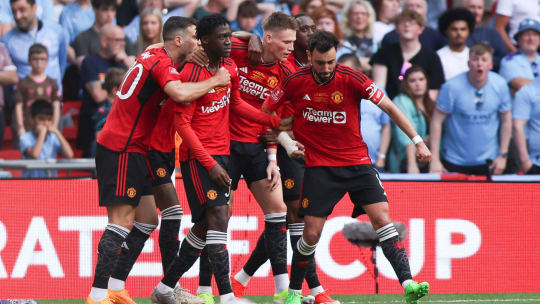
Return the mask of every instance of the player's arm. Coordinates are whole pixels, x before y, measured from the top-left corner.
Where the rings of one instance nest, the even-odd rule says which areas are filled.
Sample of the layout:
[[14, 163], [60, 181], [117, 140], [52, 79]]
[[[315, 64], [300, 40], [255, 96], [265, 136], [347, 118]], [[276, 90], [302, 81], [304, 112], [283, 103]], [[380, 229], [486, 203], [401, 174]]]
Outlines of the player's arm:
[[419, 162], [426, 162], [430, 161], [431, 157], [431, 153], [420, 136], [418, 134], [411, 122], [407, 118], [403, 112], [387, 97], [385, 95], [382, 100], [377, 104], [385, 113], [387, 113], [397, 126], [412, 140], [416, 147], [416, 156]]
[[203, 81], [197, 82], [181, 82], [180, 80], [170, 81], [164, 86], [165, 93], [174, 101], [178, 103], [188, 103], [204, 95], [213, 88], [221, 86], [227, 86], [230, 82], [230, 73], [224, 68], [220, 68], [214, 76]]

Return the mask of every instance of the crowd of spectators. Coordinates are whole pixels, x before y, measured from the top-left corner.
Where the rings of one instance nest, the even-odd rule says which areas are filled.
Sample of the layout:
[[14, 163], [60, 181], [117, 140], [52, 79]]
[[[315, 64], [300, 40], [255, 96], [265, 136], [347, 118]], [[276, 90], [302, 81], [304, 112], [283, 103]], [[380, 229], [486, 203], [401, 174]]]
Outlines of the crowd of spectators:
[[[12, 129], [13, 139], [10, 144], [21, 150], [23, 158], [41, 158], [29, 145], [39, 139], [70, 158], [74, 153], [66, 147], [61, 132], [62, 103], [78, 99], [82, 103], [78, 120], [78, 134], [71, 144], [84, 157], [94, 157], [96, 135], [103, 123], [123, 74], [147, 46], [160, 42], [163, 23], [169, 16], [192, 16], [197, 19], [212, 13], [223, 14], [231, 23], [232, 29], [251, 32], [263, 38], [262, 20], [276, 10], [292, 15], [303, 14], [311, 17], [317, 30], [333, 32], [341, 41], [338, 51], [338, 61], [359, 70], [371, 77], [408, 117], [434, 153], [431, 164], [416, 164], [414, 146], [383, 112], [366, 101], [360, 101], [362, 132], [374, 164], [379, 170], [389, 172], [460, 172], [468, 174], [540, 173], [540, 0], [215, 0], [0, 0], [0, 138], [2, 144], [6, 126]], [[46, 112], [47, 122], [36, 128], [36, 116]]]

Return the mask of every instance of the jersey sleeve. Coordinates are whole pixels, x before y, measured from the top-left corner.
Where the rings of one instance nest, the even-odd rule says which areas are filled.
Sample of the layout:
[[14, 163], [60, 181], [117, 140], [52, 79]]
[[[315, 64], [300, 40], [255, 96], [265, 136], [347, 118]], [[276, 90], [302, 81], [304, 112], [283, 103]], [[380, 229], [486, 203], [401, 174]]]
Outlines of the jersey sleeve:
[[349, 78], [350, 85], [349, 87], [355, 90], [356, 100], [360, 101], [364, 99], [368, 100], [377, 105], [382, 101], [385, 95], [383, 91], [369, 78], [364, 74], [356, 71], [347, 67], [341, 67], [345, 71]]
[[232, 58], [238, 66], [246, 66], [247, 64], [248, 50], [248, 42], [235, 37], [231, 37], [231, 51], [230, 58]]
[[165, 60], [160, 60], [155, 67], [151, 70], [152, 76], [155, 80], [160, 86], [162, 89], [170, 81], [180, 80], [180, 74], [174, 66]]

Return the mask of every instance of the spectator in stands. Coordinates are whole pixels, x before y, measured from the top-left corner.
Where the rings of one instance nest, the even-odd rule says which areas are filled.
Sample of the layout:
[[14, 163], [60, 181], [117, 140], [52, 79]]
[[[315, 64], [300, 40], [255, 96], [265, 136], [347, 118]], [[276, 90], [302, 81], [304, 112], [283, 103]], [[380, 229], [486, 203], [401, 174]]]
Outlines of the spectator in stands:
[[293, 16], [299, 13], [298, 12], [299, 7], [296, 0], [263, 0], [257, 2], [268, 3], [273, 4], [275, 7], [275, 11], [278, 12], [282, 12], [287, 15]]
[[[360, 126], [362, 137], [368, 148], [368, 153], [373, 165], [379, 172], [383, 172], [386, 164], [386, 157], [390, 142], [390, 119], [388, 115], [372, 102], [367, 100], [361, 100], [359, 105], [360, 109]], [[361, 72], [361, 64], [358, 58], [354, 55], [349, 53], [339, 57], [338, 62]]]
[[367, 74], [371, 74], [371, 66], [369, 63], [371, 57], [377, 50], [377, 45], [373, 39], [373, 28], [375, 20], [375, 11], [369, 2], [365, 0], [354, 0], [347, 3], [344, 7], [342, 13], [341, 28], [345, 35], [345, 39], [341, 43], [336, 55], [338, 59], [342, 54], [351, 53], [357, 56], [360, 60], [363, 69]]
[[449, 79], [468, 70], [468, 65], [469, 49], [466, 44], [468, 38], [474, 29], [475, 21], [475, 17], [471, 12], [464, 8], [455, 8], [445, 12], [440, 16], [438, 28], [443, 35], [448, 38], [448, 45], [438, 50], [437, 53], [442, 63], [445, 80]]
[[506, 166], [512, 125], [511, 116], [511, 101], [510, 92], [503, 78], [490, 70], [492, 69], [492, 48], [486, 44], [480, 43], [471, 46], [469, 58], [469, 71], [456, 76], [445, 83], [438, 98], [431, 122], [430, 131], [430, 140], [433, 156], [430, 165], [430, 171], [437, 173], [450, 171], [478, 175], [498, 174], [502, 174]]
[[143, 10], [140, 15], [140, 31], [139, 36], [137, 40], [137, 55], [141, 54], [147, 47], [153, 44], [157, 43], [162, 42], [162, 32], [163, 24], [161, 11], [158, 9], [149, 7]]
[[397, 16], [401, 0], [372, 0], [373, 7], [376, 13], [376, 20], [373, 26], [373, 39], [376, 45], [380, 45], [382, 40], [385, 35], [395, 29], [395, 26], [392, 20]]
[[16, 135], [21, 136], [31, 129], [30, 109], [32, 104], [38, 99], [45, 100], [51, 104], [53, 109], [52, 116], [52, 125], [57, 128], [59, 127], [59, 122], [61, 114], [60, 93], [56, 81], [45, 74], [45, 69], [48, 63], [48, 55], [47, 48], [41, 44], [33, 44], [29, 50], [29, 60], [32, 70], [28, 76], [21, 80], [14, 94], [16, 130]]
[[[73, 158], [73, 152], [68, 142], [63, 136], [56, 126], [54, 126], [52, 121], [53, 111], [52, 105], [47, 100], [38, 99], [32, 105], [30, 110], [31, 118], [31, 130], [21, 135], [19, 141], [23, 159], [35, 159], [39, 160], [56, 159], [59, 152], [66, 158]], [[22, 178], [32, 178], [57, 177], [56, 170], [49, 173], [45, 170], [25, 170], [22, 174]]]
[[519, 29], [514, 36], [518, 43], [519, 50], [504, 57], [501, 63], [500, 75], [507, 81], [511, 88], [513, 93], [517, 92], [521, 88], [536, 78], [540, 77], [540, 55], [537, 51], [540, 46], [540, 22], [533, 19], [524, 19], [521, 23]]
[[5, 125], [5, 114], [4, 110], [6, 105], [5, 103], [3, 86], [9, 86], [17, 84], [18, 80], [17, 74], [16, 67], [11, 60], [8, 51], [5, 47], [3, 43], [0, 43], [0, 150], [2, 147], [4, 137]]
[[55, 79], [61, 91], [62, 86], [61, 82], [63, 73], [67, 64], [67, 39], [64, 31], [59, 25], [45, 23], [37, 18], [37, 6], [35, 0], [11, 0], [11, 8], [15, 19], [16, 27], [2, 37], [2, 41], [6, 46], [14, 63], [16, 66], [19, 79], [23, 79], [30, 74], [31, 70], [28, 60], [28, 51], [31, 45], [35, 43], [41, 43], [47, 47], [49, 55], [49, 63], [46, 69], [46, 74], [53, 79]]
[[[35, 0], [36, 8], [36, 15], [38, 19], [45, 23], [53, 24], [57, 23], [53, 4], [51, 0]], [[10, 30], [13, 26], [14, 21], [13, 14], [10, 8], [10, 0], [0, 0], [0, 22], [4, 23], [9, 25]]]
[[66, 30], [67, 34], [68, 42], [72, 43], [76, 36], [90, 28], [94, 23], [95, 19], [95, 15], [94, 10], [92, 6], [91, 0], [76, 0], [65, 6], [60, 16], [59, 22], [62, 27]]
[[[258, 4], [252, 0], [245, 0], [238, 6], [237, 19], [231, 22], [231, 30], [236, 31], [244, 31], [256, 34], [263, 40], [263, 35], [262, 20], [266, 19], [269, 15], [273, 13], [275, 7], [272, 5], [264, 4]], [[261, 10], [262, 7], [265, 11]]]
[[125, 36], [121, 28], [115, 25], [109, 24], [104, 27], [100, 33], [100, 40], [101, 48], [98, 54], [87, 56], [83, 62], [81, 68], [81, 84], [83, 91], [82, 104], [79, 119], [79, 124], [77, 138], [77, 148], [83, 150], [83, 157], [94, 157], [95, 153], [95, 131], [92, 124], [92, 117], [97, 110], [100, 104], [107, 100], [107, 93], [102, 87], [105, 73], [112, 67], [126, 68], [132, 65], [133, 61], [128, 58], [123, 50], [125, 43]]
[[427, 72], [429, 84], [429, 93], [432, 100], [436, 100], [437, 94], [444, 80], [444, 76], [440, 60], [435, 52], [421, 43], [419, 37], [423, 30], [424, 18], [416, 12], [411, 10], [405, 10], [395, 18], [396, 29], [399, 39], [398, 43], [387, 46], [383, 46], [373, 57], [371, 63], [373, 66], [373, 79], [377, 84], [386, 89], [389, 97], [394, 98], [399, 92], [402, 80], [406, 70], [413, 65], [419, 65]]
[[[439, 49], [447, 44], [446, 38], [436, 30], [426, 25], [427, 19], [427, 5], [426, 0], [405, 0], [404, 9], [407, 10], [412, 10], [418, 13], [423, 18], [422, 23], [424, 26], [420, 36], [420, 40], [425, 47], [429, 48], [434, 51]], [[386, 46], [395, 43], [399, 42], [399, 37], [397, 31], [393, 30], [384, 36], [381, 45]]]
[[516, 46], [516, 35], [519, 30], [520, 24], [524, 19], [532, 19], [540, 22], [540, 2], [536, 0], [530, 0], [526, 1], [520, 0], [498, 0], [495, 18], [494, 27], [500, 34], [507, 48], [508, 52], [514, 52], [517, 50]]
[[521, 165], [521, 171], [527, 174], [540, 174], [540, 84], [540, 77], [536, 79], [519, 90], [516, 94], [514, 99], [512, 112], [513, 120], [513, 136], [515, 145], [517, 149], [518, 155]]
[[494, 50], [493, 60], [494, 64], [494, 70], [498, 72], [501, 59], [507, 54], [506, 46], [499, 33], [495, 30], [493, 28], [482, 26], [485, 10], [484, 5], [484, 0], [465, 0], [463, 3], [463, 7], [467, 8], [475, 17], [475, 28], [474, 30], [467, 40], [467, 46], [471, 46], [477, 43], [482, 42], [491, 46]]
[[[435, 103], [431, 99], [428, 92], [428, 77], [426, 72], [422, 67], [415, 65], [410, 68], [405, 72], [403, 81], [401, 87], [401, 93], [392, 100], [396, 105], [406, 116], [426, 143], [429, 144], [428, 133], [428, 128]], [[427, 172], [427, 168], [426, 164], [417, 162], [415, 156], [416, 150], [415, 146], [407, 135], [396, 125], [392, 122], [392, 143], [388, 157], [388, 168], [391, 173], [414, 173]]]
[[335, 13], [324, 6], [322, 6], [315, 9], [310, 16], [313, 20], [316, 26], [317, 30], [327, 31], [335, 34], [338, 39], [342, 39], [343, 35], [341, 30], [337, 19]]
[[324, 0], [301, 0], [299, 6], [299, 13], [303, 13], [309, 16], [311, 16], [311, 15], [315, 9], [322, 6], [326, 6], [326, 1]]
[[[441, 14], [448, 9], [447, 4], [447, 0], [426, 0], [427, 7], [426, 24], [430, 26], [432, 28], [437, 29], [438, 25], [438, 20]], [[457, 2], [458, 1], [453, 1], [453, 3]]]
[[194, 12], [192, 17], [198, 20], [205, 16], [216, 13], [224, 16], [230, 21], [235, 20], [234, 16], [236, 15], [238, 6], [242, 0], [208, 0], [206, 5], [197, 7]]
[[117, 92], [122, 82], [126, 70], [124, 69], [114, 67], [109, 69], [105, 75], [105, 77], [103, 85], [103, 89], [107, 92], [107, 98], [103, 102], [99, 104], [96, 111], [92, 117], [92, 121], [95, 132], [96, 130], [95, 137], [97, 138], [100, 131], [102, 130], [115, 98]]

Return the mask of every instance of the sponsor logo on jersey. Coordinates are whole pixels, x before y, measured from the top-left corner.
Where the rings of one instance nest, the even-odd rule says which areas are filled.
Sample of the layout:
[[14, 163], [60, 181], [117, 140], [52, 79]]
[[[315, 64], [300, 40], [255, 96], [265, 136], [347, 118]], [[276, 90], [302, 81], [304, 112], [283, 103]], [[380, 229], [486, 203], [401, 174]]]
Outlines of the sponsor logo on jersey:
[[218, 101], [212, 101], [212, 104], [209, 106], [201, 106], [201, 111], [203, 114], [207, 114], [216, 112], [226, 107], [230, 102], [230, 88], [229, 88], [224, 96]]
[[134, 198], [136, 195], [136, 189], [133, 187], [129, 187], [131, 188], [127, 189], [127, 196], [130, 198]]
[[270, 89], [267, 88], [260, 84], [250, 80], [245, 77], [241, 75], [240, 76], [240, 91], [251, 95], [259, 98], [264, 101], [268, 97], [270, 93]]
[[166, 170], [163, 168], [158, 168], [156, 171], [157, 176], [161, 178], [162, 178], [166, 176]]
[[215, 200], [216, 199], [218, 195], [216, 191], [212, 189], [213, 190], [209, 190], [207, 193], [207, 197], [211, 200]]
[[271, 86], [269, 87], [274, 88], [278, 83], [278, 79], [274, 76], [272, 76], [268, 78], [267, 82], [268, 86]]
[[336, 91], [331, 94], [331, 98], [334, 103], [338, 104], [342, 102], [344, 98], [343, 93], [339, 92], [341, 91]]
[[311, 122], [322, 123], [346, 124], [346, 112], [342, 111], [336, 111], [316, 110], [310, 107], [308, 107], [303, 110], [302, 114], [304, 119]]
[[288, 179], [286, 179], [284, 183], [285, 187], [288, 189], [292, 189], [294, 186], [294, 180], [290, 178]]
[[304, 198], [301, 203], [302, 208], [304, 208], [304, 209], [308, 207], [309, 203], [309, 202], [308, 198]]

